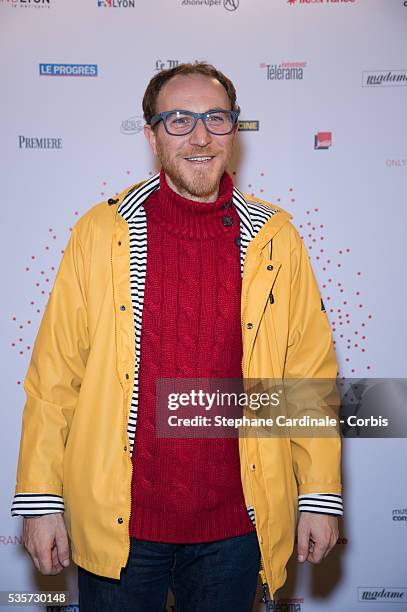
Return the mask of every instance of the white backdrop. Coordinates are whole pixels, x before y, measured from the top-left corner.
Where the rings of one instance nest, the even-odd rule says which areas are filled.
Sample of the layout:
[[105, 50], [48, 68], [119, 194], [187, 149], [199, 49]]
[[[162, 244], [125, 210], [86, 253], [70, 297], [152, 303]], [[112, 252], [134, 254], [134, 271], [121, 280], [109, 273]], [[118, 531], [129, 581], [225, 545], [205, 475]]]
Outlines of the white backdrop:
[[[401, 0], [95, 0], [0, 0], [2, 197], [1, 277], [3, 286], [2, 331], [3, 416], [1, 437], [0, 591], [69, 588], [76, 603], [74, 569], [59, 577], [45, 578], [35, 573], [21, 546], [20, 519], [11, 518], [9, 510], [13, 492], [24, 395], [22, 385], [33, 342], [60, 258], [72, 225], [91, 205], [148, 176], [155, 167], [142, 133], [141, 100], [146, 84], [156, 70], [183, 61], [207, 60], [222, 69], [236, 84], [243, 120], [258, 121], [259, 131], [243, 131], [232, 167], [236, 184], [243, 190], [275, 202], [290, 211], [307, 244], [334, 331], [341, 375], [360, 377], [402, 377], [406, 375], [405, 278], [405, 248], [407, 164], [407, 5]], [[280, 609], [308, 611], [407, 610], [407, 520], [393, 520], [407, 505], [405, 470], [407, 452], [404, 440], [346, 440], [344, 444], [345, 517], [341, 525], [341, 541], [323, 566], [297, 568], [294, 560], [289, 567], [290, 579], [280, 594]], [[382, 591], [378, 601], [363, 601], [363, 591]], [[51, 74], [81, 70], [82, 76], [51, 76]], [[390, 592], [400, 595], [396, 603], [385, 603]], [[81, 69], [58, 65], [93, 65]], [[279, 70], [295, 63], [297, 70]]]

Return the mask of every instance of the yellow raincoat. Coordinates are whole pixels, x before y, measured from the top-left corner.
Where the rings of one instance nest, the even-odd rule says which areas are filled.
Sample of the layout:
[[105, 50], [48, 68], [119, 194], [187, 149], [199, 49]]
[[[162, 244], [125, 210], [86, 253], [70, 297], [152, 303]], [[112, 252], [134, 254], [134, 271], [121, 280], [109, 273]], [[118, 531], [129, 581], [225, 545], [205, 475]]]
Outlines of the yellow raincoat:
[[[128, 224], [117, 211], [127, 188], [113, 207], [103, 202], [90, 209], [75, 225], [63, 257], [35, 344], [25, 383], [27, 399], [24, 415], [15, 493], [34, 492], [64, 496], [65, 519], [71, 543], [73, 560], [82, 567], [99, 575], [118, 578], [128, 559], [132, 469], [127, 428], [135, 366], [134, 324], [130, 288], [130, 257]], [[245, 378], [336, 378], [337, 368], [329, 324], [304, 244], [290, 221], [291, 215], [278, 208], [248, 245], [244, 266], [241, 306], [243, 345], [243, 373]], [[282, 586], [286, 578], [286, 564], [292, 553], [296, 526], [298, 495], [323, 492], [340, 493], [340, 438], [268, 438], [248, 437], [239, 439], [242, 484], [247, 506], [254, 506], [257, 533], [270, 595]], [[266, 202], [245, 195], [248, 201]], [[273, 247], [272, 261], [269, 250], [271, 238]], [[274, 302], [268, 298], [272, 289]]]

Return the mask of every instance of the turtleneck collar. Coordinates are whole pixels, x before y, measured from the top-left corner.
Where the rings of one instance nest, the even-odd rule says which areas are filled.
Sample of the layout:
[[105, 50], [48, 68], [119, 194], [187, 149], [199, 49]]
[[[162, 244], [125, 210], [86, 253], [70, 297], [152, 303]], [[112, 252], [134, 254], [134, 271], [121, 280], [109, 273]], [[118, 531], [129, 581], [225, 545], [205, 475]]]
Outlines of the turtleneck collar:
[[184, 197], [176, 193], [167, 183], [164, 171], [161, 168], [160, 177], [160, 186], [155, 204], [149, 208], [149, 212], [157, 222], [164, 226], [172, 233], [192, 239], [205, 239], [231, 233], [231, 226], [224, 223], [223, 217], [233, 217], [232, 225], [238, 230], [239, 224], [239, 219], [233, 205], [233, 183], [231, 177], [225, 172], [220, 181], [219, 192], [217, 200], [213, 202], [198, 202]]

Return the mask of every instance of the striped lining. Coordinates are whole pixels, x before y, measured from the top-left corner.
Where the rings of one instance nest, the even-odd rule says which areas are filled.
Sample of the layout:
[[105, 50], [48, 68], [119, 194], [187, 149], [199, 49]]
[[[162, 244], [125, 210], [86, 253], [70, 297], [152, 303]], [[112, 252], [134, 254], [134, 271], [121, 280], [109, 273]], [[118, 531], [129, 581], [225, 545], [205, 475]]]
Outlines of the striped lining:
[[[138, 394], [139, 386], [138, 379], [140, 358], [140, 343], [146, 274], [147, 256], [147, 221], [143, 204], [150, 194], [159, 189], [160, 185], [160, 174], [158, 173], [138, 187], [132, 188], [126, 195], [118, 208], [118, 212], [128, 224], [129, 228], [130, 252], [130, 279], [131, 295], [134, 315], [136, 360], [134, 378], [134, 384], [127, 429], [130, 446], [130, 454], [132, 458], [137, 420]], [[244, 261], [248, 245], [262, 227], [277, 211], [262, 203], [246, 200], [242, 193], [234, 186], [233, 193], [233, 203], [239, 215], [241, 240], [240, 251], [241, 273], [243, 277]], [[26, 516], [64, 511], [63, 497], [51, 495], [38, 495], [23, 493], [15, 496], [11, 512], [13, 516], [22, 515]], [[342, 505], [341, 496], [326, 494], [299, 496], [299, 510], [330, 514], [342, 514]], [[253, 506], [248, 506], [247, 510], [254, 526], [256, 526]], [[335, 498], [337, 506], [333, 506], [332, 500], [320, 498]], [[306, 498], [302, 503], [301, 498]]]
[[247, 511], [249, 515], [251, 521], [254, 527], [256, 527], [256, 523], [254, 511], [254, 507], [252, 506], [248, 506], [247, 509]]
[[64, 504], [62, 496], [55, 495], [32, 493], [21, 493], [15, 495], [12, 506], [11, 512], [12, 516], [24, 515], [27, 516], [33, 516], [64, 511]]
[[330, 514], [340, 516], [343, 514], [343, 509], [342, 496], [337, 494], [327, 494], [319, 493], [321, 494], [303, 495], [299, 496], [298, 507], [300, 511], [305, 511], [309, 512]]

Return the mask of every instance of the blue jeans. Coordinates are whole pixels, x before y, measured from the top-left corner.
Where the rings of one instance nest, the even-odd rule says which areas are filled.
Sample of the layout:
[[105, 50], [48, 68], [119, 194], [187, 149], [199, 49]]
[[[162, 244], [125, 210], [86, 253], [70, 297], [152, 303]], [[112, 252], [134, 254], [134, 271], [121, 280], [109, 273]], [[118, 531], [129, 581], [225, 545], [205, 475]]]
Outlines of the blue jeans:
[[174, 612], [251, 612], [253, 607], [260, 563], [260, 554], [256, 531], [244, 535], [208, 543], [186, 544], [172, 544], [153, 542], [131, 538], [130, 554], [127, 565], [122, 571], [120, 580], [102, 577], [78, 567], [79, 606], [81, 612], [105, 611], [110, 612], [165, 612], [169, 587], [174, 595], [175, 605]]

